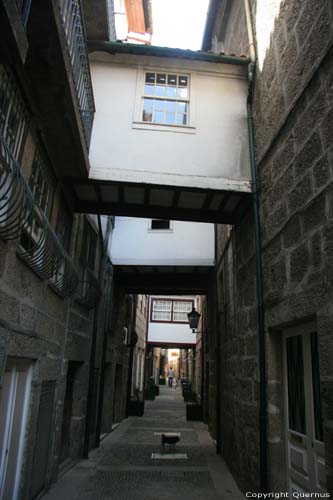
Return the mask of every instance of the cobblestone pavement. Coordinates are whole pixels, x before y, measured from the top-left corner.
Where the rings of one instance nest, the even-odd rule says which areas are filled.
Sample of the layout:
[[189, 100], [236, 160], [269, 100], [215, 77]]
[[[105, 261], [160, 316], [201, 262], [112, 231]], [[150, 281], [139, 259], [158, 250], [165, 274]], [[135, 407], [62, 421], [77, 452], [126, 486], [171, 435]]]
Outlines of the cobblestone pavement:
[[[222, 458], [216, 455], [214, 445], [203, 422], [187, 422], [180, 388], [176, 389], [160, 386], [160, 394], [155, 401], [145, 403], [145, 413], [143, 417], [129, 417], [111, 434], [102, 441], [100, 448], [91, 453], [88, 460], [83, 460], [59, 479], [42, 500], [229, 500], [239, 500], [244, 498], [238, 489]], [[160, 444], [162, 432], [180, 432], [180, 441], [173, 450], [166, 448], [163, 453]], [[152, 459], [152, 453], [169, 456], [172, 452], [184, 458]]]

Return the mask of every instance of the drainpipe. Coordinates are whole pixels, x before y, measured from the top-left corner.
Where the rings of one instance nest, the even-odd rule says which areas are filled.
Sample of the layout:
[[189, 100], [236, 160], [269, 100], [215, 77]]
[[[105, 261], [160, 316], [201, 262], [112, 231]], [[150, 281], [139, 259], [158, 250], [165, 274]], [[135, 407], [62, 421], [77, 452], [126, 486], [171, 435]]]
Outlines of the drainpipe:
[[[89, 454], [90, 429], [93, 413], [93, 405], [98, 403], [91, 401], [93, 395], [94, 385], [94, 374], [96, 359], [96, 352], [99, 321], [100, 314], [103, 309], [102, 305], [104, 301], [103, 302], [103, 295], [101, 299], [95, 307], [93, 323], [93, 328], [90, 359], [89, 376], [86, 412], [85, 433], [83, 451], [83, 458], [87, 459]], [[106, 234], [104, 240], [100, 215], [98, 215], [98, 221], [99, 235], [101, 242], [101, 251], [99, 267], [99, 283], [101, 284], [102, 294], [104, 294], [104, 282], [107, 258], [107, 248], [109, 237], [111, 230], [111, 225], [110, 216], [108, 219]]]
[[[111, 301], [111, 305], [109, 304], [105, 304], [104, 311], [103, 339], [100, 382], [98, 404], [97, 418], [97, 422], [95, 440], [95, 446], [98, 447], [100, 446], [100, 440], [102, 424], [103, 409], [104, 397], [105, 375], [106, 365], [106, 354], [108, 342], [108, 337], [109, 333], [108, 328], [108, 318], [113, 312], [113, 270], [111, 267], [111, 272], [108, 279], [107, 283], [106, 294], [106, 300]], [[111, 307], [112, 313], [109, 310]], [[108, 228], [107, 231], [108, 234]]]
[[247, 115], [249, 139], [250, 159], [253, 190], [254, 190], [252, 198], [254, 221], [255, 243], [256, 278], [257, 312], [258, 324], [259, 358], [260, 392], [259, 393], [260, 400], [259, 417], [260, 441], [260, 488], [262, 492], [266, 492], [268, 487], [267, 442], [267, 386], [266, 363], [266, 346], [264, 316], [263, 281], [260, 223], [260, 204], [258, 188], [257, 169], [255, 155], [254, 130], [252, 107], [254, 88], [254, 81], [256, 65], [256, 57], [249, 0], [244, 0], [249, 43], [249, 49], [251, 61], [249, 65], [249, 89], [247, 101]]

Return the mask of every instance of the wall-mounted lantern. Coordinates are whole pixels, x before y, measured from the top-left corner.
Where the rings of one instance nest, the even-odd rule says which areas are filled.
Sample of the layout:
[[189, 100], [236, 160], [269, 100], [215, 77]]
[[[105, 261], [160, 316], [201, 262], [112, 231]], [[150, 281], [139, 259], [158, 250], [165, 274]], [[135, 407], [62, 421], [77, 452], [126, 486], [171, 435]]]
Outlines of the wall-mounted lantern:
[[201, 316], [196, 310], [195, 307], [193, 307], [191, 312], [187, 314], [188, 318], [189, 326], [191, 328], [193, 333], [197, 333], [195, 331], [198, 327], [199, 320]]

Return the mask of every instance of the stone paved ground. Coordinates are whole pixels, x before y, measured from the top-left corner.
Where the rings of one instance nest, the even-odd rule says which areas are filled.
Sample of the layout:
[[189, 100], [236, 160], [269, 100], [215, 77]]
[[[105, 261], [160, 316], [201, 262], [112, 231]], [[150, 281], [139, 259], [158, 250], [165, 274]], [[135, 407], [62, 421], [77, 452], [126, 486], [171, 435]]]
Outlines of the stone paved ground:
[[[224, 462], [215, 452], [215, 448], [204, 424], [200, 422], [186, 422], [185, 409], [180, 390], [162, 386], [160, 390], [160, 396], [153, 402], [146, 401], [144, 417], [131, 417], [126, 420], [110, 435], [102, 441], [101, 447], [90, 454], [89, 460], [81, 461], [61, 478], [42, 499], [45, 500], [229, 500], [239, 500], [243, 498]], [[153, 434], [163, 432], [181, 432], [180, 442], [176, 446], [175, 454], [187, 454], [187, 459], [152, 460], [152, 453], [161, 453], [160, 436]], [[171, 449], [163, 453], [174, 453]]]

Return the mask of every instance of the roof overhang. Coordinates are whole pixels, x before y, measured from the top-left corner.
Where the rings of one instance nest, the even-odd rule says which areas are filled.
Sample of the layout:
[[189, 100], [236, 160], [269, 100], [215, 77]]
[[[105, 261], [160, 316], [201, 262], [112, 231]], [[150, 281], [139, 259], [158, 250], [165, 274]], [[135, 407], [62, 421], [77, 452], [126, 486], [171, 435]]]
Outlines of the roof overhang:
[[250, 63], [250, 59], [246, 57], [220, 54], [215, 54], [211, 52], [187, 50], [176, 48], [162, 47], [150, 45], [134, 44], [114, 42], [105, 42], [96, 40], [88, 42], [88, 48], [89, 52], [106, 52], [110, 54], [128, 54], [166, 58], [170, 58], [201, 61], [205, 62], [231, 64], [236, 65], [242, 65], [246, 66]]

